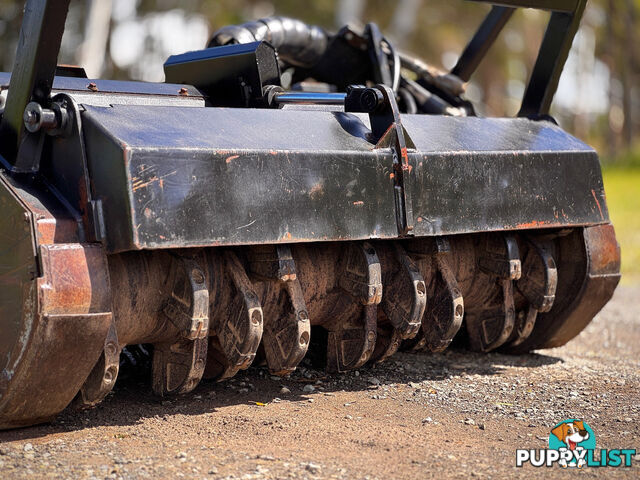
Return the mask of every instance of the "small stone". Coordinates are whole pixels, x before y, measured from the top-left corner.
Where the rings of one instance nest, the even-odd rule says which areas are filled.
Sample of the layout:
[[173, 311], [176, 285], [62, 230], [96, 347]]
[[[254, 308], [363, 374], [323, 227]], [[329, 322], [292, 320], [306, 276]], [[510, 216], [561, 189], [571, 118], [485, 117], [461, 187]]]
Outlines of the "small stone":
[[481, 430], [485, 430], [485, 424], [483, 423], [479, 423], [478, 426], [479, 429]]
[[634, 420], [630, 417], [625, 417], [624, 420], [624, 422], [631, 422]]
[[303, 392], [308, 393], [314, 392], [316, 389], [313, 385], [309, 384], [306, 384], [303, 388]]
[[473, 419], [469, 418], [468, 418], [464, 420], [464, 424], [469, 425], [475, 425], [475, 421]]
[[311, 398], [306, 401], [309, 403], [314, 403], [314, 399]]
[[354, 376], [358, 377], [360, 375], [359, 371], [355, 371], [354, 374]]
[[576, 397], [580, 394], [576, 391], [571, 391], [570, 394], [571, 397]]
[[237, 393], [244, 394], [249, 392], [249, 389], [247, 388], [240, 388]]
[[176, 456], [175, 458], [180, 458], [178, 459], [187, 458], [187, 454], [184, 452], [179, 452]]
[[369, 384], [374, 385], [380, 385], [381, 383], [381, 382], [378, 378], [374, 377], [373, 377], [368, 380]]
[[431, 417], [428, 417], [422, 420], [423, 425], [424, 424], [428, 423], [432, 423], [433, 421]]
[[23, 448], [25, 452], [28, 451], [32, 451], [33, 449], [33, 445], [30, 443], [26, 443]]
[[312, 463], [308, 463], [305, 467], [307, 471], [308, 471], [313, 474], [317, 474], [321, 471], [321, 467], [319, 465]]
[[348, 420], [350, 420], [354, 418], [350, 415], [346, 415], [344, 418]]
[[214, 466], [208, 470], [208, 474], [211, 475], [217, 474], [218, 473], [218, 469]]
[[291, 393], [290, 389], [289, 389], [286, 387], [282, 387], [280, 391], [281, 394], [289, 394]]

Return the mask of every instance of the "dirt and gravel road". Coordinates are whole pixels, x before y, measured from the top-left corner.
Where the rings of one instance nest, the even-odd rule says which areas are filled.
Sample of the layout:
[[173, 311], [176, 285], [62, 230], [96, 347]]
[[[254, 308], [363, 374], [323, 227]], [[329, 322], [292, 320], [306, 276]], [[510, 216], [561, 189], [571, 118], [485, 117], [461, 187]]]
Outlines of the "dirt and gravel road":
[[0, 433], [0, 478], [110, 478], [133, 479], [155, 478], [236, 479], [286, 478], [409, 478], [452, 477], [459, 478], [566, 477], [570, 475], [640, 478], [640, 455], [635, 456], [632, 468], [587, 468], [575, 473], [556, 468], [514, 468], [516, 448], [546, 448], [551, 427], [567, 418], [583, 418], [596, 433], [597, 448], [640, 448], [640, 287], [620, 287], [613, 300], [580, 337], [565, 347], [520, 357], [452, 351], [438, 356], [399, 354], [385, 364], [335, 377], [326, 377], [322, 371], [302, 367], [289, 379], [271, 378], [264, 369], [254, 368], [225, 384], [201, 384], [194, 393], [179, 399], [161, 401], [151, 395], [149, 386], [136, 381], [125, 382], [97, 408], [87, 412], [65, 411], [54, 424]]

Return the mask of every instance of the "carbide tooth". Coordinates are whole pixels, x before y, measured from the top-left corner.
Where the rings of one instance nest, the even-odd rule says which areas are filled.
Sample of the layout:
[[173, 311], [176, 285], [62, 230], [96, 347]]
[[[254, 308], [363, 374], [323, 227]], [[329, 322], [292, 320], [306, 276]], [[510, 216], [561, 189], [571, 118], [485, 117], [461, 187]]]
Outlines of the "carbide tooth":
[[505, 343], [512, 334], [515, 323], [515, 311], [513, 290], [513, 281], [521, 278], [521, 265], [518, 246], [514, 236], [507, 234], [487, 234], [478, 259], [478, 266], [484, 274], [486, 281], [490, 282], [496, 280], [499, 286], [499, 294], [492, 297], [486, 304], [467, 306], [467, 313], [465, 321], [471, 349], [486, 352], [496, 349]]
[[518, 312], [516, 318], [516, 323], [512, 334], [505, 346], [506, 350], [521, 344], [530, 336], [534, 328], [538, 313], [548, 312], [552, 307], [555, 299], [558, 277], [555, 261], [551, 255], [552, 245], [549, 241], [540, 241], [533, 237], [528, 237], [525, 242], [526, 254], [523, 261], [523, 271], [522, 276], [516, 283], [517, 288], [527, 301], [526, 309]]
[[406, 339], [414, 337], [419, 331], [427, 303], [427, 295], [425, 282], [415, 263], [407, 254], [403, 247], [395, 241], [392, 246], [383, 248], [383, 278], [384, 294], [382, 298], [381, 307], [394, 329], [399, 331], [400, 338]]
[[368, 361], [374, 351], [377, 340], [377, 310], [383, 294], [381, 266], [376, 250], [370, 242], [349, 243], [339, 270], [338, 286], [348, 294], [352, 302], [356, 302], [362, 306], [356, 310], [360, 316], [354, 316], [353, 309], [348, 309], [346, 318], [337, 319], [324, 327], [328, 330], [327, 345], [327, 363], [326, 367], [329, 372], [342, 372], [358, 368]]
[[82, 387], [76, 399], [76, 403], [80, 408], [91, 407], [96, 405], [103, 400], [112, 389], [116, 382], [119, 370], [119, 362], [121, 347], [119, 346], [115, 323], [113, 319], [106, 337], [103, 351], [98, 361]]
[[403, 340], [412, 339], [419, 333], [427, 302], [427, 294], [425, 281], [416, 264], [407, 254], [404, 248], [399, 243], [395, 242], [391, 245], [384, 245], [380, 247], [382, 263], [383, 294], [378, 316], [377, 339], [376, 347], [370, 359], [379, 363], [393, 355], [399, 348]]
[[271, 372], [276, 375], [286, 375], [294, 371], [296, 367], [304, 357], [309, 346], [311, 329], [309, 316], [297, 274], [294, 260], [289, 247], [285, 245], [253, 247], [247, 251], [247, 256], [251, 273], [260, 277], [273, 289], [277, 290], [277, 301], [274, 307], [279, 314], [265, 318], [262, 338], [267, 364]]
[[224, 288], [231, 288], [230, 296], [232, 304], [223, 310], [226, 316], [212, 325], [212, 335], [209, 340], [208, 358], [204, 378], [214, 378], [219, 381], [229, 378], [236, 374], [239, 370], [249, 368], [255, 357], [263, 334], [263, 313], [261, 305], [243, 266], [233, 251], [224, 251], [220, 256], [216, 256], [215, 261], [223, 262], [225, 271], [225, 278], [229, 279]]
[[340, 322], [337, 327], [329, 330], [327, 345], [327, 370], [332, 373], [343, 372], [358, 368], [368, 361], [374, 351], [377, 339], [377, 304], [363, 306], [362, 318]]
[[442, 237], [438, 237], [435, 244], [434, 263], [436, 270], [435, 294], [422, 325], [426, 346], [431, 352], [442, 352], [448, 347], [459, 330], [464, 316], [464, 301], [450, 263], [451, 248], [448, 241]]
[[152, 371], [152, 386], [155, 393], [161, 396], [177, 393], [187, 393], [195, 388], [203, 376], [207, 354], [207, 340], [209, 329], [209, 295], [203, 271], [196, 259], [175, 255], [172, 259], [167, 284], [168, 296], [163, 309], [163, 313], [180, 333], [182, 337], [173, 343], [167, 342], [154, 344]]

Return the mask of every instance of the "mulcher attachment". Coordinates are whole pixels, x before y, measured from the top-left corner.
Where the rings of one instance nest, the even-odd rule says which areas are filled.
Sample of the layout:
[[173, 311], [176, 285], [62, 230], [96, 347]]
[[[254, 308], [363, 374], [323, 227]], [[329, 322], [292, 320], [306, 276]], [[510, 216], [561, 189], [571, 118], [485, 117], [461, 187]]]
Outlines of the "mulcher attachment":
[[[265, 363], [273, 375], [290, 375], [307, 354], [331, 372], [342, 372], [385, 360], [399, 349], [440, 353], [453, 342], [478, 351], [523, 352], [562, 345], [579, 333], [610, 298], [619, 280], [620, 252], [609, 220], [599, 160], [593, 149], [559, 129], [547, 114], [586, 0], [555, 2], [537, 0], [498, 2], [449, 75], [397, 52], [373, 24], [360, 33], [346, 27], [335, 35], [285, 19], [269, 19], [219, 31], [209, 49], [172, 57], [164, 67], [172, 85], [56, 77], [56, 62], [69, 0], [27, 0], [14, 73], [0, 75], [0, 89], [9, 87], [0, 127], [0, 429], [48, 421], [72, 402], [90, 408], [106, 397], [117, 380], [120, 354], [127, 345], [152, 345], [151, 385], [158, 396], [188, 393], [204, 379], [222, 381], [255, 363]], [[476, 118], [462, 88], [517, 6], [551, 10], [550, 23], [517, 119]], [[325, 82], [326, 93], [304, 91], [307, 77]], [[281, 80], [281, 67], [301, 90], [285, 92]]]

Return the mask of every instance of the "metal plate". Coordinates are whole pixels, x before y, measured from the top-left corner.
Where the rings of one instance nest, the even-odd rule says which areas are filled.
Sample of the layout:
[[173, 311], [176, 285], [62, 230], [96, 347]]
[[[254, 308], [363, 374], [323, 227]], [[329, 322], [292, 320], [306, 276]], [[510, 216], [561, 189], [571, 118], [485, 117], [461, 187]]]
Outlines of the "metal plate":
[[[364, 116], [312, 111], [122, 106], [104, 108], [87, 106], [83, 121], [94, 198], [103, 200], [108, 251], [201, 246], [397, 238], [390, 149], [377, 149], [363, 138], [369, 122]], [[425, 236], [493, 230], [510, 230], [598, 224], [608, 220], [598, 160], [594, 150], [549, 123], [518, 119], [479, 119], [404, 115], [401, 119], [417, 150], [409, 152], [416, 228], [414, 234]]]

